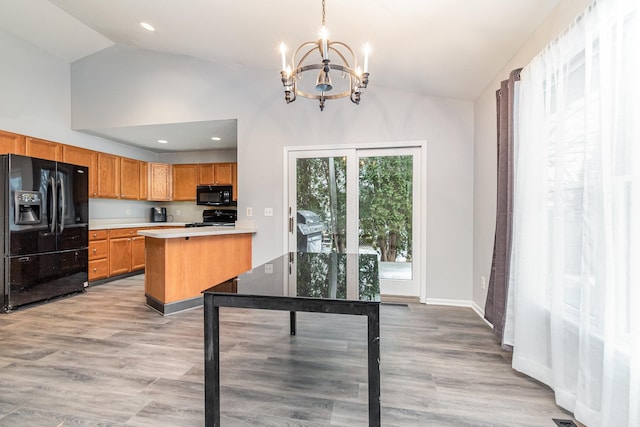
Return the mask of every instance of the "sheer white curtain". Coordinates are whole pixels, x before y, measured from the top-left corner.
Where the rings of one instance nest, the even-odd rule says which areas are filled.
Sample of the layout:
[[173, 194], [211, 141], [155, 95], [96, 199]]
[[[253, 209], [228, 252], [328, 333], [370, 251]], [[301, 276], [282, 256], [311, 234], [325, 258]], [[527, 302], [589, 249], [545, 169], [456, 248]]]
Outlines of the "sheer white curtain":
[[515, 145], [514, 217], [509, 300], [504, 340], [514, 346], [513, 367], [547, 384], [555, 391], [556, 401], [588, 426], [640, 426], [640, 82], [640, 0], [597, 0], [571, 27], [532, 61], [521, 73]]

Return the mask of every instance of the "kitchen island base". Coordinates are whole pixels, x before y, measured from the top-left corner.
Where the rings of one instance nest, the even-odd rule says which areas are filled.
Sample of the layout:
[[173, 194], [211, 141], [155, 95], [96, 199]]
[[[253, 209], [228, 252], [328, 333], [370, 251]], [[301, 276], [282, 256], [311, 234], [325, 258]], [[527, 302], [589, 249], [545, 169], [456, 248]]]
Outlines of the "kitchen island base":
[[159, 237], [150, 235], [154, 232], [140, 232], [146, 236], [145, 243], [146, 268], [145, 275], [145, 296], [147, 305], [161, 314], [166, 315], [203, 305], [201, 292], [210, 287], [233, 278], [246, 271], [251, 269], [252, 233], [236, 233], [205, 235], [201, 234], [174, 238], [166, 237], [160, 234]]

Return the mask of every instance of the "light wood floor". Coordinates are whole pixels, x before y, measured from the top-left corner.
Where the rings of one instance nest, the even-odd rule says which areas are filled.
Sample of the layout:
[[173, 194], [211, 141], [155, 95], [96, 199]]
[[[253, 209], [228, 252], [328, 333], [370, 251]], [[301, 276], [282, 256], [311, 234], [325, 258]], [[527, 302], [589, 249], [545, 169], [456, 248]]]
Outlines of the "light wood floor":
[[[203, 308], [163, 318], [144, 306], [143, 276], [137, 276], [89, 288], [86, 293], [0, 316], [0, 426], [203, 426]], [[381, 309], [381, 397], [383, 426], [555, 426], [551, 418], [572, 418], [555, 405], [550, 389], [510, 369], [508, 353], [502, 351], [485, 323], [470, 309], [412, 304], [408, 306], [384, 305]], [[367, 426], [366, 317], [298, 313], [298, 336], [288, 335], [288, 313], [221, 308], [221, 383], [223, 426]]]

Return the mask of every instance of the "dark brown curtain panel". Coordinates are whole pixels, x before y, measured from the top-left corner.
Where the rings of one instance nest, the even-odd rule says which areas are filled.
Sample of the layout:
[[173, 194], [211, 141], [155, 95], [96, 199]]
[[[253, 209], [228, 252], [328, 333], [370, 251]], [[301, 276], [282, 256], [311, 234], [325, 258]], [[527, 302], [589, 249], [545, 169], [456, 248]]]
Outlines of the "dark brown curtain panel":
[[497, 194], [496, 225], [492, 264], [485, 309], [485, 319], [492, 324], [495, 335], [502, 340], [504, 328], [509, 276], [509, 267], [511, 251], [513, 195], [513, 146], [514, 124], [514, 104], [515, 82], [519, 81], [521, 68], [511, 72], [508, 80], [502, 81], [500, 89], [496, 92], [497, 110]]

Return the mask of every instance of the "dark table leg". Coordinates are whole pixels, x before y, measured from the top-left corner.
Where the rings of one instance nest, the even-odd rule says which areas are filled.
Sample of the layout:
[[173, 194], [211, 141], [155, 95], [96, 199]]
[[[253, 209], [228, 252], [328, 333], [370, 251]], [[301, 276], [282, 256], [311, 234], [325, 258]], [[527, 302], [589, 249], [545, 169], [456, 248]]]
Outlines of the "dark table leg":
[[296, 335], [296, 313], [295, 311], [291, 311], [290, 314], [290, 335]]
[[379, 305], [374, 305], [368, 315], [368, 382], [369, 404], [369, 427], [379, 427], [381, 420], [380, 389], [380, 339], [379, 316]]
[[213, 300], [213, 296], [205, 296], [204, 301], [205, 311], [205, 416], [205, 427], [220, 427], [220, 389], [219, 376], [220, 372], [219, 359], [219, 307], [214, 306]]

